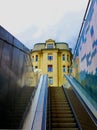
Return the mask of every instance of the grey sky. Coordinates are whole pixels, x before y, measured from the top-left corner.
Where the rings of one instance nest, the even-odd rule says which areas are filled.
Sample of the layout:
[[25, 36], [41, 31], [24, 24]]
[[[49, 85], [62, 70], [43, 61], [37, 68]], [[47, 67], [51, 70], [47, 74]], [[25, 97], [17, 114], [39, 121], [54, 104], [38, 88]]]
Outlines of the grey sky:
[[55, 40], [57, 42], [67, 42], [70, 46], [70, 47], [74, 48], [78, 35], [81, 25], [84, 14], [87, 6], [88, 0], [7, 0], [0, 0], [0, 24], [11, 33], [21, 41], [29, 48], [31, 49], [35, 43], [44, 42], [48, 39], [51, 38]]

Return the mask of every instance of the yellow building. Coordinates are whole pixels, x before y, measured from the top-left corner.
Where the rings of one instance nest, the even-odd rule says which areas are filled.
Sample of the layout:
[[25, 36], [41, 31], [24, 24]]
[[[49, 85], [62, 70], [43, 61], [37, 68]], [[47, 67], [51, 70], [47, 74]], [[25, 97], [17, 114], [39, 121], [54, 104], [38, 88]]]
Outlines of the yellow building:
[[35, 69], [33, 70], [40, 71], [44, 74], [48, 74], [48, 80], [49, 86], [61, 86], [63, 83], [64, 82], [63, 79], [64, 74], [69, 74], [69, 72], [72, 62], [72, 54], [69, 47], [67, 43], [61, 42], [57, 42], [57, 44], [54, 40], [50, 39], [48, 40], [44, 43], [38, 43], [34, 45], [34, 47], [31, 52], [31, 58], [33, 63], [33, 67]]

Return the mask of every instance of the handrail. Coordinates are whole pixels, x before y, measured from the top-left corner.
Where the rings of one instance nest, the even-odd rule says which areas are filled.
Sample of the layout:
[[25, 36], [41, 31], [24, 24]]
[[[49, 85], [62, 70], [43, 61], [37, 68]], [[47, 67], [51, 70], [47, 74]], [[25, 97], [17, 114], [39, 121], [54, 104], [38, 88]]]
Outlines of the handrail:
[[43, 113], [42, 122], [42, 126], [41, 130], [46, 130], [46, 126], [47, 112], [47, 103], [48, 89], [48, 83], [47, 76], [44, 77], [45, 79], [44, 83], [45, 87], [45, 92], [44, 99], [44, 103], [43, 107], [44, 105], [43, 109]]
[[49, 106], [49, 130], [51, 130], [51, 113], [50, 100], [50, 88], [49, 91], [48, 95], [49, 97], [48, 96], [49, 100], [48, 99]]
[[47, 95], [48, 83], [48, 79], [46, 74], [44, 77], [43, 75], [43, 79], [41, 87], [40, 92], [38, 99], [37, 105], [34, 118], [34, 121], [33, 121], [31, 130], [46, 130], [46, 118], [47, 104]]

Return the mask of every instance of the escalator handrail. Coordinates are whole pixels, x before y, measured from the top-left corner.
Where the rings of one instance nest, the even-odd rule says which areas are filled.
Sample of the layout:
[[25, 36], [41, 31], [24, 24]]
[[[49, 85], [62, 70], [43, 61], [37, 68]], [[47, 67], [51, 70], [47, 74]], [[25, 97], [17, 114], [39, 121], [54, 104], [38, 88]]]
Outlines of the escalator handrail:
[[48, 84], [47, 80], [48, 82], [47, 78], [48, 80], [47, 75], [46, 75], [44, 76], [43, 77], [43, 81], [42, 82], [40, 91], [37, 104], [35, 113], [34, 117], [34, 121], [33, 121], [31, 130], [46, 130], [46, 118], [47, 104], [47, 90]]
[[44, 78], [44, 84], [43, 84], [45, 87], [45, 94], [44, 99], [44, 103], [43, 107], [44, 105], [43, 109], [43, 113], [42, 122], [42, 126], [41, 130], [46, 130], [46, 126], [47, 112], [47, 103], [48, 89], [48, 85], [47, 74]]

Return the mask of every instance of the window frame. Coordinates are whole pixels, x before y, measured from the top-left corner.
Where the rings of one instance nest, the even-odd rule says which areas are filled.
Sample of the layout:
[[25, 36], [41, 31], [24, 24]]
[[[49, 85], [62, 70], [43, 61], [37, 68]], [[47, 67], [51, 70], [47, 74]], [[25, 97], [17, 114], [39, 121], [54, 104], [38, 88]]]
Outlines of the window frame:
[[70, 66], [68, 66], [67, 68], [68, 74], [70, 71]]
[[35, 60], [37, 63], [38, 61], [38, 55], [36, 55]]
[[32, 56], [32, 62], [34, 62], [34, 56]]
[[62, 61], [65, 61], [65, 54], [62, 54]]
[[53, 65], [48, 65], [48, 72], [53, 72]]
[[53, 44], [47, 44], [47, 48], [49, 49], [53, 48]]
[[66, 66], [64, 64], [62, 67], [63, 72], [66, 72]]
[[69, 63], [70, 59], [70, 56], [68, 54], [67, 56], [67, 60]]
[[49, 55], [48, 53], [48, 60], [51, 60], [49, 61], [53, 60], [53, 55]]
[[48, 81], [49, 85], [53, 85], [53, 77], [48, 77]]
[[38, 66], [35, 66], [35, 69], [38, 69]]

